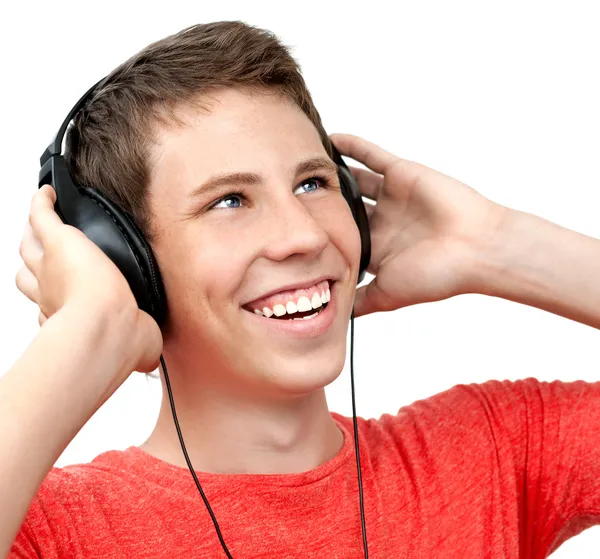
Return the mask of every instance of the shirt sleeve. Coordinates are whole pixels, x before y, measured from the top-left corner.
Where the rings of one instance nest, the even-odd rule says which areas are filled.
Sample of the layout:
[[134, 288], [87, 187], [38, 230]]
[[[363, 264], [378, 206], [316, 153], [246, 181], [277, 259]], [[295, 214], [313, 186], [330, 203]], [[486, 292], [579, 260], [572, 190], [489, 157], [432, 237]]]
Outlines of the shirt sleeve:
[[31, 524], [34, 516], [39, 517], [38, 504], [34, 501], [31, 506], [27, 515], [14, 541], [7, 559], [38, 559], [42, 557], [41, 553], [36, 543], [35, 532]]
[[65, 475], [60, 468], [53, 467], [44, 480], [33, 500], [10, 550], [8, 559], [58, 559], [75, 556], [74, 550], [70, 544], [73, 538], [72, 523], [60, 495], [61, 492], [71, 492], [69, 486], [60, 487], [60, 484], [65, 482]]
[[458, 385], [472, 395], [483, 408], [492, 430], [502, 431], [502, 438], [509, 442], [508, 453], [512, 456], [517, 484], [518, 507], [522, 519], [520, 541], [522, 556], [534, 559], [546, 557], [558, 548], [563, 542], [595, 524], [600, 524], [600, 382], [541, 382], [533, 378], [518, 381], [491, 381], [483, 384]]
[[35, 550], [33, 543], [28, 537], [25, 531], [21, 530], [18, 534], [8, 555], [8, 559], [28, 559], [39, 558], [40, 556]]

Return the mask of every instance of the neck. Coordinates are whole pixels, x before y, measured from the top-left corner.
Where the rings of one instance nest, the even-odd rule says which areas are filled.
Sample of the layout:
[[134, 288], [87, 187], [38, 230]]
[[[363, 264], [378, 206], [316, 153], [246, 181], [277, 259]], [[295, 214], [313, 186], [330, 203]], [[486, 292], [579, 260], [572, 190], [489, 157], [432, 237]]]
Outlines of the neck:
[[[239, 473], [256, 474], [297, 473], [312, 470], [332, 458], [342, 448], [343, 436], [329, 412], [323, 388], [303, 396], [284, 400], [257, 401], [210, 390], [186, 390], [185, 386], [169, 375], [178, 419], [187, 451], [195, 470], [210, 473], [230, 474]], [[149, 438], [140, 448], [157, 458], [181, 467], [187, 467], [174, 424], [164, 378], [160, 377], [163, 384], [163, 398], [156, 426]]]

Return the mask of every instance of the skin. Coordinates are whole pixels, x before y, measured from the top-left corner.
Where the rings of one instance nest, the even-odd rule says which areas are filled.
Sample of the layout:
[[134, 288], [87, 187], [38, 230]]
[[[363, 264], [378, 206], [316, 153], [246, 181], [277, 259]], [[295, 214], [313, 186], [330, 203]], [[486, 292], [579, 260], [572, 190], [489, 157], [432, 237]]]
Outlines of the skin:
[[[196, 469], [212, 472], [278, 473], [308, 471], [332, 457], [342, 447], [343, 437], [328, 411], [323, 388], [339, 376], [345, 362], [347, 330], [355, 294], [360, 254], [360, 237], [349, 208], [342, 195], [336, 170], [320, 169], [329, 186], [306, 180], [316, 173], [294, 174], [297, 163], [306, 159], [327, 155], [315, 127], [301, 110], [287, 100], [272, 94], [251, 94], [228, 89], [213, 97], [209, 112], [192, 107], [181, 107], [179, 115], [185, 126], [161, 127], [153, 163], [150, 197], [158, 238], [153, 246], [164, 280], [170, 312], [163, 350], [180, 422], [190, 457]], [[286, 284], [316, 277], [328, 273], [337, 279], [337, 312], [333, 326], [321, 337], [301, 340], [255, 327], [255, 321], [242, 305]], [[156, 428], [141, 449], [161, 459], [185, 467], [165, 390]], [[229, 198], [211, 210], [210, 206], [231, 191], [230, 185], [195, 198], [190, 193], [213, 175], [225, 172], [253, 172], [262, 176], [262, 185], [241, 185], [244, 197]]]

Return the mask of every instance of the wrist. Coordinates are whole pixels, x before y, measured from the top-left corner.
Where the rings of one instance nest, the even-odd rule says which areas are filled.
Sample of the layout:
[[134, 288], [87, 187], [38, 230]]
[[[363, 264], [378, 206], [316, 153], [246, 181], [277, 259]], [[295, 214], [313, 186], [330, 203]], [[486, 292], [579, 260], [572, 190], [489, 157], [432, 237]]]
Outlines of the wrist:
[[131, 341], [136, 328], [138, 309], [133, 307], [121, 306], [108, 302], [91, 304], [87, 301], [72, 300], [59, 311], [55, 316], [57, 320], [63, 323], [61, 327], [65, 332], [70, 332], [69, 338], [73, 344], [79, 344], [87, 349], [93, 358], [101, 360], [104, 364], [107, 371], [112, 369], [115, 373], [122, 372], [127, 375], [133, 371], [133, 367], [128, 358], [131, 352]]
[[504, 297], [511, 291], [511, 285], [520, 281], [518, 277], [519, 273], [518, 264], [521, 253], [528, 249], [527, 244], [528, 240], [525, 232], [528, 226], [528, 219], [536, 217], [529, 214], [497, 204], [497, 216], [489, 233], [483, 235], [475, 242], [472, 250], [471, 261], [467, 292]]

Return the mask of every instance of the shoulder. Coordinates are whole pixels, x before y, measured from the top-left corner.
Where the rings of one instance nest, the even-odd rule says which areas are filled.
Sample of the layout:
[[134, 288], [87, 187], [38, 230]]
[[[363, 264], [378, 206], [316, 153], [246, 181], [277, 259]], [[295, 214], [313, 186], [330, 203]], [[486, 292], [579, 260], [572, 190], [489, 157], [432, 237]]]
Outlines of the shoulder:
[[[442, 429], [472, 427], [488, 417], [488, 413], [493, 409], [497, 412], [507, 407], [512, 409], [521, 402], [527, 400], [527, 394], [539, 390], [540, 382], [533, 378], [520, 381], [506, 381], [491, 380], [482, 384], [459, 384], [436, 394], [400, 407], [397, 411], [384, 413], [377, 419], [373, 418], [367, 419], [361, 417], [357, 418], [359, 431], [370, 438], [381, 432], [392, 432], [400, 428], [404, 433], [416, 430], [436, 431]], [[347, 428], [352, 429], [352, 418], [337, 415]]]
[[[513, 448], [522, 446], [522, 442], [540, 429], [563, 429], [570, 425], [575, 426], [592, 421], [600, 423], [600, 382], [590, 383], [583, 381], [565, 382], [559, 381], [545, 382], [532, 377], [520, 380], [492, 380], [479, 384], [460, 384], [425, 399], [400, 407], [396, 413], [385, 413], [377, 419], [358, 419], [359, 431], [363, 436], [366, 444], [379, 448], [402, 449], [444, 459], [450, 454], [465, 452], [488, 452], [492, 454], [502, 448]], [[346, 423], [352, 430], [352, 418], [345, 418]]]
[[77, 539], [73, 537], [79, 530], [90, 527], [93, 531], [91, 519], [97, 521], [106, 502], [104, 495], [117, 495], [123, 493], [114, 489], [123, 485], [119, 480], [119, 472], [123, 471], [128, 458], [127, 451], [109, 451], [99, 455], [90, 462], [54, 467], [48, 472], [30, 504], [28, 511], [14, 542], [10, 557], [37, 557], [46, 553], [55, 553], [57, 549], [67, 550], [65, 557], [73, 552], [72, 546]]
[[[492, 380], [479, 384], [459, 384], [425, 399], [421, 399], [401, 407], [394, 413], [384, 413], [378, 418], [357, 418], [361, 446], [371, 447], [375, 453], [418, 455], [422, 457], [445, 459], [451, 454], [482, 449], [492, 452], [502, 446], [510, 446], [523, 435], [529, 423], [559, 407], [571, 407], [575, 400], [586, 400], [589, 405], [600, 405], [600, 383], [595, 387], [582, 381], [567, 383], [556, 381], [550, 383], [542, 382], [534, 378], [527, 378], [522, 380]], [[339, 420], [353, 433], [353, 418], [339, 416]]]
[[131, 488], [132, 479], [135, 469], [131, 468], [133, 457], [130, 449], [122, 451], [118, 450], [112, 450], [101, 453], [89, 462], [72, 464], [59, 467], [53, 467], [48, 473], [40, 486], [32, 504], [32, 513], [37, 508], [47, 514], [51, 511], [55, 514], [68, 513], [86, 507], [100, 507], [109, 495], [117, 496]]

